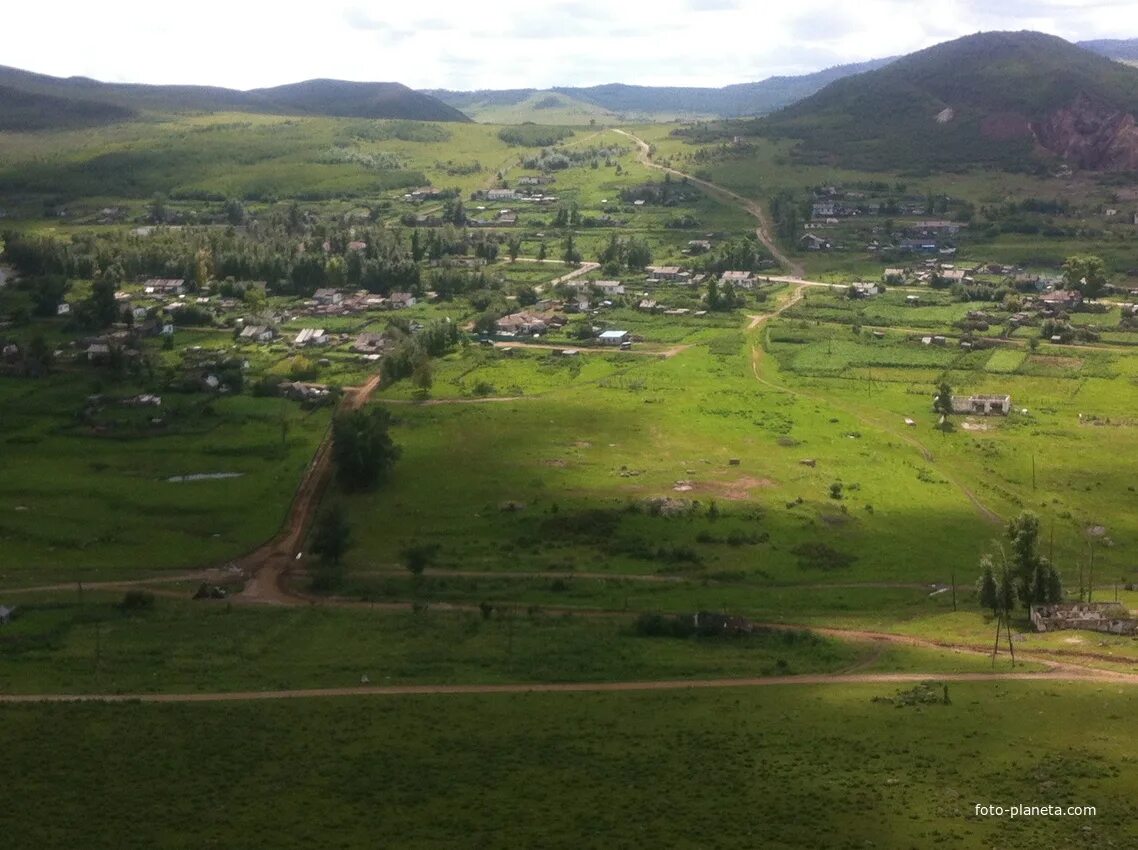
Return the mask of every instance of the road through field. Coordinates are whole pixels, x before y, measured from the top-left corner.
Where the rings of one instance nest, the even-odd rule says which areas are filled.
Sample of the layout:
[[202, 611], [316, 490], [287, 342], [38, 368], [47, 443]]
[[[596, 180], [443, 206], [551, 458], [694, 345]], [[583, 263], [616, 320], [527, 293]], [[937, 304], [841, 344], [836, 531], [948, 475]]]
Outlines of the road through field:
[[[930, 449], [917, 439], [901, 431], [892, 429], [856, 411], [838, 404], [831, 398], [816, 395], [788, 387], [765, 378], [760, 369], [765, 353], [761, 343], [756, 343], [752, 348], [752, 372], [757, 382], [772, 389], [828, 405], [841, 410], [866, 425], [882, 431], [907, 443], [919, 451], [925, 462], [935, 465], [935, 458]], [[938, 467], [938, 472], [967, 498], [984, 519], [993, 524], [1003, 524], [1001, 516], [982, 502], [971, 489], [960, 483], [953, 475]], [[755, 331], [770, 319], [782, 313], [800, 301], [808, 283], [799, 281], [791, 296], [770, 313], [750, 316], [747, 331]]]
[[784, 253], [773, 237], [764, 211], [758, 203], [721, 186], [652, 161], [650, 144], [626, 130], [614, 129], [615, 132], [634, 141], [640, 149], [639, 160], [644, 165], [682, 178], [702, 187], [711, 193], [735, 203], [757, 220], [756, 235], [776, 260], [788, 269], [793, 277], [800, 278], [804, 275], [803, 267]]
[[[243, 600], [280, 604], [295, 602], [295, 597], [284, 585], [284, 578], [293, 563], [312, 523], [322, 495], [332, 476], [332, 433], [330, 427], [307, 469], [296, 493], [282, 529], [275, 537], [251, 553], [235, 561], [232, 566], [241, 570], [251, 577], [239, 595]], [[361, 408], [380, 385], [381, 376], [376, 374], [360, 387], [348, 388], [340, 404], [341, 410], [350, 411]]]
[[435, 685], [354, 686], [337, 688], [196, 693], [76, 694], [0, 694], [0, 704], [96, 702], [101, 703], [207, 703], [308, 698], [362, 697], [429, 695], [468, 695], [558, 693], [598, 693], [823, 685], [902, 684], [926, 682], [1048, 681], [1053, 682], [1100, 682], [1105, 684], [1138, 685], [1138, 675], [1095, 670], [1076, 671], [1053, 670], [1035, 673], [856, 673], [814, 674], [749, 678], [600, 682]]

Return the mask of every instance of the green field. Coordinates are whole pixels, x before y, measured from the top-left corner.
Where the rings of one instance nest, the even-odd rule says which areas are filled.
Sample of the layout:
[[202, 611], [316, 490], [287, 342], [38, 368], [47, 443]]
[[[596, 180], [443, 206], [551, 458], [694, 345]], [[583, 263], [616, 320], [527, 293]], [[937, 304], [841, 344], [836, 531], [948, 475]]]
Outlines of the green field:
[[[877, 701], [909, 686], [871, 685], [606, 694], [384, 697], [201, 705], [70, 705], [1, 707], [0, 741], [10, 763], [22, 765], [21, 781], [11, 786], [5, 828], [14, 845], [44, 847], [297, 847], [325, 843], [332, 834], [338, 846], [473, 847], [523, 846], [588, 847], [651, 843], [677, 847], [932, 847], [1126, 847], [1135, 843], [1135, 749], [1123, 721], [1131, 701], [1128, 693], [1095, 685], [951, 683], [950, 703], [900, 707]], [[976, 805], [1095, 806], [1095, 816], [1002, 818], [976, 816]], [[269, 797], [250, 796], [250, 782], [275, 791]]]
[[[292, 409], [279, 400], [239, 396], [214, 399], [166, 394], [161, 408], [130, 408], [108, 402], [94, 426], [83, 426], [76, 417], [88, 392], [101, 389], [121, 399], [146, 389], [129, 384], [100, 387], [77, 375], [62, 374], [37, 382], [0, 377], [0, 422], [4, 437], [0, 447], [0, 499], [7, 506], [0, 517], [0, 573], [6, 586], [69, 580], [99, 580], [143, 575], [165, 569], [206, 565], [244, 553], [274, 534], [281, 524], [295, 488], [329, 422], [328, 410], [307, 412]], [[178, 476], [226, 476], [177, 482]], [[164, 421], [159, 427], [150, 423], [156, 410]], [[282, 441], [282, 418], [289, 425]]]
[[[726, 269], [778, 275], [747, 211], [680, 176], [649, 169], [628, 137], [540, 98], [492, 116], [506, 123], [540, 107], [551, 127], [214, 114], [0, 138], [7, 258], [23, 275], [0, 283], [0, 602], [17, 611], [0, 629], [0, 747], [15, 777], [0, 824], [13, 847], [215, 846], [1124, 847], [1135, 844], [1136, 753], [1126, 722], [1138, 645], [1131, 637], [1034, 632], [1022, 605], [1010, 614], [1019, 672], [1076, 678], [1085, 666], [1129, 674], [1114, 679], [950, 682], [951, 703], [904, 704], [914, 684], [887, 678], [1010, 672], [1008, 653], [990, 660], [994, 621], [974, 591], [981, 557], [1007, 550], [1006, 521], [1029, 509], [1041, 517], [1040, 551], [1058, 567], [1067, 597], [1137, 604], [1138, 484], [1124, 460], [1138, 450], [1138, 357], [1127, 311], [1117, 301], [1071, 315], [1059, 342], [1039, 315], [1016, 327], [1026, 291], [906, 284], [863, 298], [847, 282], [880, 279], [884, 259], [865, 248], [883, 216], [840, 223], [841, 248], [793, 255], [815, 284], [766, 281], [728, 297], [707, 284]], [[1066, 253], [1101, 252], [1115, 282], [1138, 259], [1121, 223], [1080, 225], [1084, 237], [1003, 232], [1009, 200], [1071, 191], [1076, 210], [1056, 213], [1063, 234], [1119, 189], [1091, 179], [998, 174], [873, 175], [799, 163], [785, 142], [690, 144], [659, 125], [632, 128], [654, 146], [653, 159], [765, 203], [807, 203], [817, 187], [857, 183], [869, 194], [952, 196], [946, 216], [973, 212], [957, 262], [1016, 262], [1052, 275]], [[383, 379], [363, 410], [385, 409], [399, 459], [376, 486], [347, 491], [343, 475], [323, 493], [316, 533], [243, 573], [231, 563], [276, 536], [341, 398], [350, 407], [375, 375]], [[1010, 394], [1009, 416], [937, 415], [932, 396], [943, 382], [957, 395]], [[1097, 805], [1094, 818], [981, 818], [975, 803]], [[749, 635], [692, 635], [681, 625], [698, 612], [750, 619]], [[120, 704], [8, 705], [5, 695], [146, 695]], [[515, 687], [510, 693], [354, 694], [363, 686]], [[494, 322], [515, 312], [558, 313], [545, 332], [510, 334]], [[318, 544], [342, 507], [348, 543], [340, 564], [326, 564]], [[542, 173], [556, 202], [485, 196]], [[577, 282], [621, 279], [623, 295], [552, 283], [578, 266], [570, 251], [593, 265]], [[706, 680], [799, 676], [812, 680], [710, 689]], [[167, 297], [143, 288], [149, 278], [185, 278], [191, 291]], [[660, 283], [645, 266], [667, 264], [707, 277]], [[706, 687], [618, 693], [621, 684], [674, 681]], [[612, 687], [611, 692], [526, 692], [553, 683]], [[202, 582], [224, 584], [228, 598], [191, 602]], [[600, 345], [601, 330], [629, 331], [629, 350]], [[273, 328], [271, 341], [238, 340], [243, 326]], [[354, 693], [284, 699], [296, 689], [344, 689]], [[327, 343], [300, 347], [303, 329], [324, 329]], [[424, 200], [407, 192], [428, 185], [449, 191]], [[418, 303], [394, 310], [397, 291]]]

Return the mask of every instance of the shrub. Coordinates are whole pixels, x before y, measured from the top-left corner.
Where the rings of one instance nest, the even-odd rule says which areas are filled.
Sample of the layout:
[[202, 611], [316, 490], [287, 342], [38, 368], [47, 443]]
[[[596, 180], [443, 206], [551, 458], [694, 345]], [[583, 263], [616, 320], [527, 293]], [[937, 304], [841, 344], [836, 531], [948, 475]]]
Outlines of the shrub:
[[155, 598], [153, 594], [143, 590], [133, 589], [127, 591], [118, 605], [119, 609], [125, 612], [131, 612], [148, 611], [153, 609], [155, 604]]

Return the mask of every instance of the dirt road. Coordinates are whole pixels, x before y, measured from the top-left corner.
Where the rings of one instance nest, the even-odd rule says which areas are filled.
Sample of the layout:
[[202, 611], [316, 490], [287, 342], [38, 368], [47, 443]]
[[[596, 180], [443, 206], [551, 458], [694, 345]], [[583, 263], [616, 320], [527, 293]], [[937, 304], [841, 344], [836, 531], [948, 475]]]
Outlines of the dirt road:
[[735, 203], [756, 219], [757, 225], [755, 232], [757, 237], [777, 261], [787, 268], [793, 277], [802, 277], [804, 270], [802, 266], [784, 253], [774, 239], [764, 211], [758, 203], [723, 187], [672, 168], [660, 165], [651, 160], [651, 146], [642, 139], [629, 132], [619, 129], [613, 131], [634, 141], [640, 149], [639, 160], [644, 165], [685, 179], [692, 183], [702, 187], [711, 193]]
[[664, 349], [633, 348], [626, 350], [619, 350], [614, 347], [603, 348], [587, 347], [576, 347], [570, 344], [564, 345], [518, 342], [504, 342], [498, 341], [493, 344], [495, 348], [504, 349], [526, 349], [559, 351], [568, 350], [574, 350], [582, 354], [608, 354], [654, 356], [668, 359], [690, 348], [691, 344], [677, 344]]
[[604, 693], [817, 685], [904, 684], [933, 680], [943, 682], [1030, 681], [1072, 682], [1085, 681], [1115, 684], [1138, 685], [1138, 675], [1087, 670], [1082, 672], [1050, 671], [1035, 673], [853, 673], [741, 678], [646, 681], [508, 684], [355, 686], [338, 688], [200, 693], [76, 694], [0, 695], [0, 703], [88, 702], [111, 703], [135, 702], [146, 703], [204, 703], [316, 698], [379, 696], [522, 694], [531, 693]]
[[[306, 537], [320, 503], [320, 499], [332, 476], [332, 435], [330, 427], [307, 468], [298, 488], [283, 526], [277, 535], [259, 548], [235, 561], [232, 565], [251, 577], [238, 596], [244, 601], [260, 602], [274, 604], [296, 604], [298, 600], [284, 585], [284, 579], [293, 564]], [[375, 375], [360, 387], [348, 388], [340, 404], [340, 410], [349, 411], [362, 407], [379, 386], [382, 377]]]

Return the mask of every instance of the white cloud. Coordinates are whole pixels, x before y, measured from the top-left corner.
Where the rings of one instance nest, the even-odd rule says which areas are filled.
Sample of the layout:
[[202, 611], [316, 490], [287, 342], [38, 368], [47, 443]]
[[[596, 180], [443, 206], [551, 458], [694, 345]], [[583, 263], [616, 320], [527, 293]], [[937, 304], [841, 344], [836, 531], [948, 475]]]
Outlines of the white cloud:
[[981, 29], [1039, 29], [1072, 39], [1138, 36], [1138, 4], [1123, 0], [860, 0], [855, 7], [832, 0], [797, 0], [793, 3], [738, 0], [566, 0], [544, 4], [535, 0], [499, 0], [483, 5], [465, 0], [424, 0], [418, 3], [331, 0], [323, 4], [285, 0], [269, 5], [210, 0], [179, 4], [156, 4], [148, 0], [105, 0], [98, 2], [15, 4], [4, 12], [5, 64], [53, 74], [160, 83], [195, 83], [248, 88], [322, 77], [367, 80], [399, 80], [415, 87], [508, 88], [623, 82], [650, 85], [719, 85], [816, 70], [824, 66], [904, 53]]

